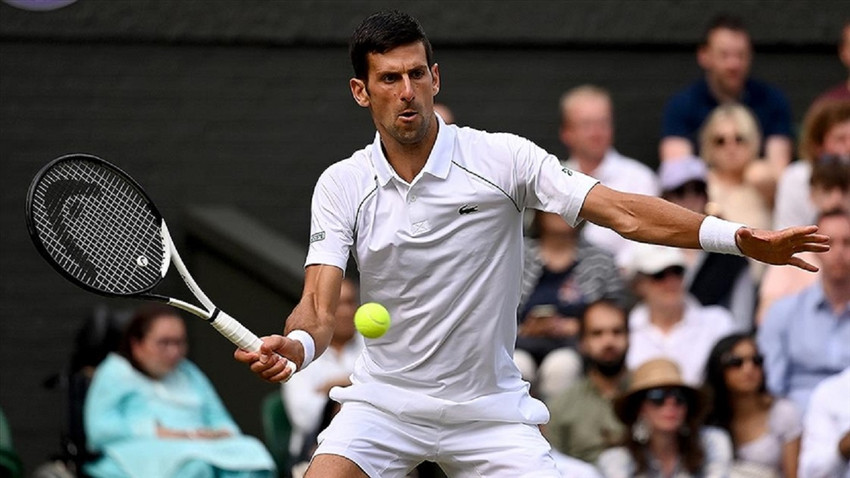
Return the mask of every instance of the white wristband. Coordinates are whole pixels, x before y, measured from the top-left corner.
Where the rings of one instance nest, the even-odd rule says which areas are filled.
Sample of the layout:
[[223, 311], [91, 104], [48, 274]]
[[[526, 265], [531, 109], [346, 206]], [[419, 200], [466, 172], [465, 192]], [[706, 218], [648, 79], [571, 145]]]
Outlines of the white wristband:
[[736, 238], [736, 231], [746, 225], [720, 219], [714, 216], [706, 216], [701, 225], [699, 231], [699, 241], [703, 250], [710, 252], [715, 252], [742, 256], [743, 255], [737, 245]]
[[313, 361], [315, 354], [315, 344], [311, 335], [306, 331], [298, 329], [290, 332], [286, 337], [292, 340], [298, 341], [302, 344], [304, 351], [304, 358], [300, 369], [302, 370], [308, 366]]

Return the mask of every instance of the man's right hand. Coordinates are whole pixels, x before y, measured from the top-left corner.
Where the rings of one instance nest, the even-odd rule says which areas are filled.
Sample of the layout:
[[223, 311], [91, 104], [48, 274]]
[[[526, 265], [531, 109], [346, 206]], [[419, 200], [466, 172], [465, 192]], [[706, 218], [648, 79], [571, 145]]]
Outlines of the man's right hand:
[[264, 380], [272, 383], [285, 382], [291, 377], [290, 369], [286, 365], [290, 360], [300, 368], [304, 358], [304, 350], [300, 342], [278, 335], [273, 335], [260, 338], [264, 343], [260, 349], [259, 353], [251, 352], [238, 348], [234, 353], [234, 358], [238, 361], [249, 365], [251, 370]]

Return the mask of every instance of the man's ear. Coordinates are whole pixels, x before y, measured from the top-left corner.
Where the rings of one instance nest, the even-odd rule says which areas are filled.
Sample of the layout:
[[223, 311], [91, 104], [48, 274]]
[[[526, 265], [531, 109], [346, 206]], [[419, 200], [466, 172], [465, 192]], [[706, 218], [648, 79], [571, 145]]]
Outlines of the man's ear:
[[709, 56], [708, 45], [702, 45], [698, 47], [696, 56], [698, 65], [704, 70], [708, 69], [709, 63], [710, 61]]
[[350, 78], [350, 88], [354, 99], [359, 106], [367, 108], [370, 106], [370, 99], [366, 85], [364, 81], [360, 79], [356, 78]]
[[431, 68], [432, 81], [432, 85], [433, 95], [437, 95], [440, 90], [440, 78], [439, 67], [437, 63], [434, 63]]

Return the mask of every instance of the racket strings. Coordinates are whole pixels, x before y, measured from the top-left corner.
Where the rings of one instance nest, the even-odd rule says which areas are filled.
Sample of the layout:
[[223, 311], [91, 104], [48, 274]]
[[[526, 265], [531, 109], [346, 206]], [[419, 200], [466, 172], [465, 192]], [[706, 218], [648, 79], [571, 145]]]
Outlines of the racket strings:
[[149, 289], [161, 281], [161, 268], [165, 252], [160, 232], [160, 219], [153, 211], [148, 198], [121, 174], [94, 161], [75, 159], [58, 163], [43, 175], [33, 194], [32, 216], [45, 249], [58, 265], [74, 278], [95, 289], [114, 294], [132, 294]]

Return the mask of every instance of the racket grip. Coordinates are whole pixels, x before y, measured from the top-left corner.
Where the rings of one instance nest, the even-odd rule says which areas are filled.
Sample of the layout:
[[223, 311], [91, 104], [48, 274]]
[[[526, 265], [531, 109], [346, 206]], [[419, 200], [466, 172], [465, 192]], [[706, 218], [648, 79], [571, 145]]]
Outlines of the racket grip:
[[[259, 352], [262, 344], [262, 340], [235, 319], [219, 309], [210, 322], [213, 327], [234, 344], [240, 348], [255, 353]], [[290, 371], [290, 377], [296, 372], [297, 366], [290, 360], [286, 359], [286, 366]]]

